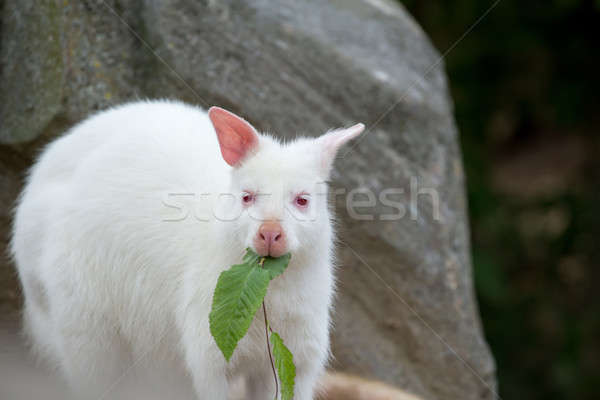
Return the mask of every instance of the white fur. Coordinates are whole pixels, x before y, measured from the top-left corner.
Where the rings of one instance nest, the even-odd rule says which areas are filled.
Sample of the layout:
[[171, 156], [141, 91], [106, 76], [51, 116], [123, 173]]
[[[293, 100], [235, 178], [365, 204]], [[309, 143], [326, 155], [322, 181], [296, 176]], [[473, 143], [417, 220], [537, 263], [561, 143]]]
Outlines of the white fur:
[[[25, 327], [37, 352], [56, 366], [74, 390], [86, 395], [107, 395], [131, 367], [162, 368], [190, 376], [198, 399], [227, 399], [228, 382], [239, 375], [247, 378], [256, 400], [273, 396], [274, 384], [266, 349], [263, 319], [260, 312], [228, 364], [209, 333], [208, 316], [218, 274], [240, 260], [264, 218], [280, 218], [293, 257], [286, 272], [271, 283], [265, 300], [272, 327], [279, 332], [293, 354], [297, 370], [295, 400], [312, 400], [314, 384], [328, 359], [330, 312], [333, 290], [333, 232], [327, 205], [325, 184], [330, 163], [321, 158], [333, 157], [327, 139], [302, 139], [286, 144], [260, 134], [258, 150], [235, 169], [227, 165], [221, 157], [214, 129], [204, 110], [176, 102], [158, 101], [129, 104], [95, 114], [49, 145], [33, 168], [16, 210], [12, 248], [25, 296]], [[249, 209], [240, 207], [239, 197], [245, 189], [263, 193]], [[293, 207], [294, 196], [301, 191], [311, 194], [309, 209], [303, 213]]]

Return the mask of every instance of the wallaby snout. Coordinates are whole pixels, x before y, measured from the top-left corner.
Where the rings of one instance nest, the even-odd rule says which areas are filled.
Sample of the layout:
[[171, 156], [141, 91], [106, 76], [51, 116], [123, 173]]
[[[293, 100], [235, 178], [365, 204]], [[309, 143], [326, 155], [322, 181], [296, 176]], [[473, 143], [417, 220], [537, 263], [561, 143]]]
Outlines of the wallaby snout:
[[279, 257], [287, 252], [287, 246], [285, 234], [279, 222], [275, 221], [265, 221], [260, 227], [254, 240], [254, 245], [258, 254], [262, 256], [266, 256]]

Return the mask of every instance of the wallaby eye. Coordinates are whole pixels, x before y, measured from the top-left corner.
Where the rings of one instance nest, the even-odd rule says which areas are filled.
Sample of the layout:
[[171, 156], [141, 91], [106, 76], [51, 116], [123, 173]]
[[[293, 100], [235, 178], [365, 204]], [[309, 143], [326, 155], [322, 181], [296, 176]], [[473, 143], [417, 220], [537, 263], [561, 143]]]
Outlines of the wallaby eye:
[[248, 205], [252, 204], [255, 200], [255, 194], [250, 192], [243, 192], [242, 197], [242, 202], [244, 205]]
[[301, 195], [297, 195], [294, 201], [295, 205], [300, 208], [305, 208], [308, 206], [309, 202], [309, 196], [306, 194], [299, 194]]

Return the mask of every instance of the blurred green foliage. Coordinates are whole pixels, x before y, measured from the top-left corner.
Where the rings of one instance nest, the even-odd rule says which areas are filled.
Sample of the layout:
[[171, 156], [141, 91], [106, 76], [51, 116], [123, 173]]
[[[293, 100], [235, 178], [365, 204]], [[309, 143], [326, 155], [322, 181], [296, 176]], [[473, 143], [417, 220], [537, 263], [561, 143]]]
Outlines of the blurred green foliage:
[[[600, 126], [600, 0], [536, 0], [524, 2], [502, 0], [445, 58], [460, 131], [468, 182], [475, 282], [485, 332], [497, 362], [500, 396], [504, 399], [600, 399], [600, 295], [600, 275], [598, 261], [600, 254], [600, 171], [598, 130]], [[491, 0], [404, 0], [404, 4], [420, 23], [442, 54], [449, 49], [495, 1]]]

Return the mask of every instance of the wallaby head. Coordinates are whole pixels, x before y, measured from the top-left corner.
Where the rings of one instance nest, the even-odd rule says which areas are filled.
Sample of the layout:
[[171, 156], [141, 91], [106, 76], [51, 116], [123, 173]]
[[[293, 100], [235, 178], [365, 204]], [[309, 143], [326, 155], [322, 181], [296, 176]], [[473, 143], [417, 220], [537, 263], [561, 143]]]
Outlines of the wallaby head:
[[325, 183], [329, 177], [335, 156], [339, 148], [364, 130], [364, 124], [358, 124], [350, 128], [331, 131], [317, 138], [299, 138], [285, 144], [269, 136], [261, 134], [245, 120], [221, 108], [211, 107], [207, 113], [215, 129], [224, 161], [231, 166], [231, 184], [227, 209], [235, 211], [235, 217], [228, 221], [233, 225], [236, 238], [240, 241], [242, 246], [251, 248], [259, 254], [277, 257], [289, 252], [293, 253], [314, 248], [323, 237], [323, 233], [329, 231], [329, 216], [327, 206], [327, 192]]

